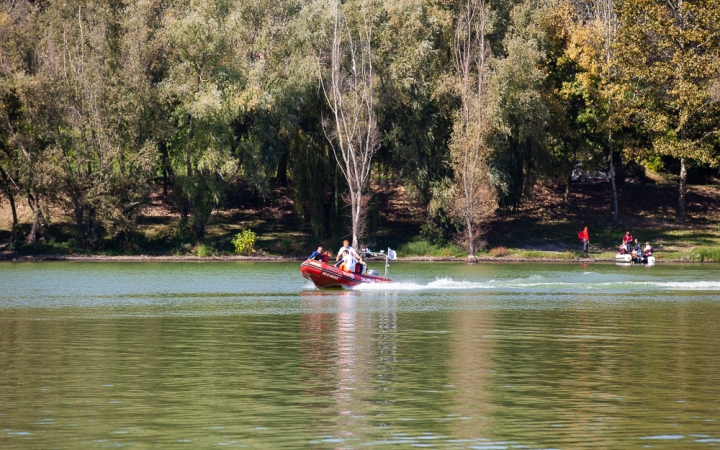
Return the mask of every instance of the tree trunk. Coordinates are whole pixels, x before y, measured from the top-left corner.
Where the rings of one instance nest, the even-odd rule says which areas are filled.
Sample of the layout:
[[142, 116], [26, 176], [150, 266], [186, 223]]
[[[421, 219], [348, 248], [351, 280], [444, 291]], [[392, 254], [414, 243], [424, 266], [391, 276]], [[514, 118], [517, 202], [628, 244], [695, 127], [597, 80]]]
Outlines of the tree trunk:
[[88, 240], [90, 241], [93, 239], [94, 235], [95, 220], [96, 214], [96, 208], [93, 207], [89, 209], [88, 220], [88, 227], [87, 232]]
[[5, 192], [8, 197], [11, 209], [12, 217], [12, 229], [13, 235], [16, 230], [18, 226], [18, 221], [16, 207], [15, 203], [14, 198], [10, 184], [10, 178], [1, 166], [0, 168], [0, 176], [4, 184], [4, 188]]
[[[357, 251], [359, 251], [361, 226], [361, 216], [362, 212], [361, 207], [361, 200], [357, 199], [358, 194], [353, 191], [351, 185], [351, 193], [350, 193], [352, 212], [351, 210], [352, 233], [352, 247]], [[362, 192], [360, 192], [359, 196], [362, 197]]]
[[619, 212], [617, 192], [616, 184], [615, 179], [615, 175], [613, 153], [614, 153], [612, 143], [612, 134], [610, 131], [608, 134], [608, 143], [610, 152], [609, 157], [609, 161], [611, 181], [612, 189], [613, 193], [614, 211], [613, 221], [617, 223], [619, 220]]
[[39, 196], [36, 191], [34, 196], [31, 194], [28, 199], [29, 200], [29, 204], [34, 213], [34, 218], [32, 227], [30, 232], [27, 238], [27, 242], [31, 244], [35, 243], [37, 241], [37, 237], [38, 231], [42, 221], [42, 214], [40, 210], [39, 203]]
[[167, 149], [167, 143], [165, 140], [161, 140], [158, 145], [162, 157], [163, 171], [163, 194], [166, 200], [168, 196], [168, 186], [174, 186], [174, 173], [171, 166]]
[[686, 169], [685, 158], [680, 158], [680, 167], [679, 190], [679, 200], [677, 217], [676, 221], [679, 223], [685, 223], [686, 210], [685, 212], [686, 203], [685, 199], [686, 191], [686, 183], [687, 173]]
[[570, 188], [572, 181], [572, 172], [568, 177], [566, 184], [565, 192], [563, 197], [563, 201], [565, 204], [569, 204], [570, 196]]
[[468, 242], [468, 261], [476, 261], [476, 257], [475, 238], [471, 220], [467, 217], [466, 223]]
[[280, 158], [278, 163], [277, 174], [276, 178], [279, 185], [283, 186], [287, 186], [287, 175], [289, 155], [289, 151], [285, 151]]
[[72, 195], [72, 200], [74, 212], [76, 223], [76, 227], [80, 241], [81, 245], [84, 245], [85, 239], [85, 234], [83, 228], [84, 208], [81, 204], [77, 195]]

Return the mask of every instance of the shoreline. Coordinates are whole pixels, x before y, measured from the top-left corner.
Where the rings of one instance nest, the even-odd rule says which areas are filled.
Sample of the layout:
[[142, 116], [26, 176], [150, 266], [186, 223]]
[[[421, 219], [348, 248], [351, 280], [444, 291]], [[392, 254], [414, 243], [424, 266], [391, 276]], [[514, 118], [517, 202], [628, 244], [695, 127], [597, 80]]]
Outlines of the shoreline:
[[[208, 257], [190, 256], [127, 255], [119, 256], [97, 255], [82, 255], [44, 254], [26, 255], [7, 252], [9, 253], [0, 253], [0, 262], [29, 262], [52, 261], [99, 262], [302, 262], [306, 258], [291, 256], [212, 256]], [[506, 263], [532, 262], [545, 263], [615, 263], [615, 259], [601, 258], [576, 258], [570, 259], [548, 258], [533, 258], [481, 256], [477, 258], [477, 262]], [[394, 262], [444, 262], [467, 263], [467, 258], [457, 257], [410, 256], [397, 258]], [[664, 263], [687, 264], [718, 264], [714, 262], [702, 261], [690, 261], [686, 259], [659, 259], [656, 264]], [[385, 261], [382, 259], [365, 259], [371, 263]]]

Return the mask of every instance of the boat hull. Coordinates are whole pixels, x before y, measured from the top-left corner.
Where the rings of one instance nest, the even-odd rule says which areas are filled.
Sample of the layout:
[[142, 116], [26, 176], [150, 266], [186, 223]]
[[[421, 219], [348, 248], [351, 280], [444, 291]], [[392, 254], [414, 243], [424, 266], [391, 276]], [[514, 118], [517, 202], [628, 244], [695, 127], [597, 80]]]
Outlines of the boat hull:
[[340, 287], [352, 287], [360, 284], [373, 283], [388, 283], [392, 280], [383, 277], [368, 275], [364, 275], [346, 272], [339, 269], [334, 266], [317, 261], [312, 261], [308, 260], [301, 264], [300, 269], [302, 276], [307, 279], [312, 281], [317, 288]]

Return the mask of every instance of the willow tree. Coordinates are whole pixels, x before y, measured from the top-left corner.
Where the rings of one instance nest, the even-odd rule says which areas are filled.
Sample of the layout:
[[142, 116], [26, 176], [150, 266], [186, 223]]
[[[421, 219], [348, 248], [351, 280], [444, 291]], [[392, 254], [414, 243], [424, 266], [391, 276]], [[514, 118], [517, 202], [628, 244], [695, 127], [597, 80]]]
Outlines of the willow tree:
[[[330, 52], [319, 58], [320, 79], [327, 102], [332, 114], [330, 120], [324, 121], [326, 135], [334, 154], [341, 172], [348, 184], [347, 202], [351, 209], [352, 244], [356, 249], [365, 233], [367, 209], [370, 196], [367, 192], [372, 165], [372, 159], [379, 147], [379, 136], [374, 102], [375, 100], [372, 39], [372, 21], [369, 16], [370, 6], [365, 2], [355, 5], [333, 0], [330, 11], [332, 26]], [[354, 22], [350, 22], [344, 12], [352, 6], [356, 6]]]
[[52, 130], [56, 124], [60, 111], [54, 102], [48, 102], [47, 98], [53, 98], [55, 93], [51, 88], [52, 84], [38, 67], [42, 58], [39, 49], [41, 39], [42, 17], [29, 1], [3, 2], [3, 11], [0, 15], [0, 177], [11, 205], [13, 217], [13, 231], [18, 232], [17, 213], [15, 209], [16, 197], [25, 196], [33, 213], [32, 227], [26, 238], [28, 243], [35, 243], [46, 224], [46, 203], [49, 199], [53, 181], [51, 176], [53, 165], [48, 163], [47, 153], [52, 144]]
[[465, 236], [463, 240], [468, 251], [468, 259], [475, 261], [478, 241], [483, 232], [482, 224], [494, 210], [496, 202], [494, 191], [492, 186], [488, 161], [492, 150], [492, 140], [494, 129], [493, 120], [495, 100], [490, 89], [490, 45], [486, 38], [491, 30], [490, 6], [485, 0], [468, 0], [462, 5], [455, 28], [454, 49], [455, 84], [460, 100], [460, 107], [456, 114], [450, 146], [450, 154], [454, 175], [453, 192], [450, 208], [452, 214], [463, 223]]
[[651, 133], [655, 152], [677, 158], [680, 162], [677, 222], [685, 222], [685, 206], [687, 166], [690, 161], [717, 163], [718, 158], [715, 152], [720, 125], [717, 121], [719, 110], [717, 102], [713, 102], [713, 84], [720, 74], [720, 26], [720, 8], [715, 0], [669, 0], [661, 3], [651, 0], [624, 0], [621, 9], [621, 26], [618, 38], [618, 55], [622, 63], [622, 72], [632, 87], [632, 94], [627, 97], [641, 123]]

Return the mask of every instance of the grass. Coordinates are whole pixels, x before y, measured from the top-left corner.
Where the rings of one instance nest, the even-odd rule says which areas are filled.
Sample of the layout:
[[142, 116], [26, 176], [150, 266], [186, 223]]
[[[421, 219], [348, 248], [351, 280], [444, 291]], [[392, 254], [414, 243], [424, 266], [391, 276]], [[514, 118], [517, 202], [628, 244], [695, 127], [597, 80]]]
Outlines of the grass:
[[545, 251], [527, 250], [517, 250], [513, 251], [513, 255], [519, 258], [528, 259], [546, 259], [567, 260], [571, 260], [582, 256], [582, 252], [572, 252], [568, 251], [560, 252]]
[[489, 255], [495, 257], [502, 257], [506, 256], [510, 253], [509, 252], [507, 248], [503, 246], [499, 246], [501, 247], [496, 247], [489, 250]]
[[198, 257], [210, 257], [214, 255], [215, 253], [214, 249], [210, 246], [205, 244], [200, 244], [195, 247], [195, 252]]
[[692, 250], [689, 255], [689, 259], [694, 261], [707, 262], [720, 262], [720, 247], [700, 247]]
[[397, 252], [400, 257], [418, 256], [435, 257], [463, 257], [467, 256], [467, 252], [462, 249], [459, 245], [453, 243], [443, 244], [434, 244], [426, 240], [418, 239], [405, 243], [398, 247]]

